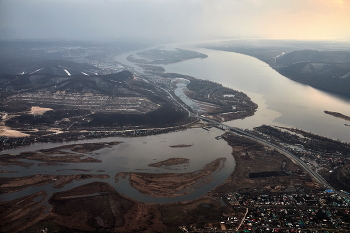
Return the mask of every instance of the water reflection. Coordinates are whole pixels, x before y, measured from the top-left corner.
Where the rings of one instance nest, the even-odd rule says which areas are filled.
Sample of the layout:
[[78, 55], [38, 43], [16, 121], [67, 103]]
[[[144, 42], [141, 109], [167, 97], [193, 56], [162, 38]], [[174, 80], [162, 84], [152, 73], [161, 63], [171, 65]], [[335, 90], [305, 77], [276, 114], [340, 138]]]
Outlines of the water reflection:
[[[101, 180], [97, 179], [90, 179], [79, 181], [74, 181], [63, 188], [58, 189], [54, 188], [52, 184], [38, 187], [32, 187], [19, 192], [1, 196], [1, 200], [9, 200], [34, 193], [46, 189], [50, 197], [55, 192], [64, 191], [85, 184], [95, 181], [107, 182], [111, 185], [120, 193], [143, 202], [164, 203], [191, 200], [200, 197], [215, 187], [224, 182], [234, 169], [235, 165], [231, 147], [223, 140], [216, 140], [215, 137], [223, 133], [221, 130], [213, 128], [209, 131], [199, 128], [159, 135], [134, 138], [126, 138], [120, 137], [101, 139], [86, 140], [82, 142], [103, 142], [122, 141], [123, 143], [116, 145], [111, 148], [106, 148], [96, 151], [90, 156], [101, 159], [102, 163], [61, 163], [50, 166], [40, 166], [40, 162], [29, 160], [25, 162], [35, 162], [30, 168], [26, 168], [17, 166], [8, 166], [5, 170], [18, 171], [18, 173], [7, 173], [6, 177], [19, 177], [37, 174], [54, 175], [95, 174], [108, 174], [110, 178]], [[140, 193], [129, 184], [128, 180], [120, 179], [116, 184], [115, 179], [116, 174], [122, 172], [172, 173], [187, 173], [196, 171], [201, 169], [207, 164], [221, 157], [227, 158], [223, 168], [213, 175], [213, 180], [199, 188], [193, 190], [190, 194], [177, 197], [165, 198], [153, 197]], [[171, 158], [184, 158], [189, 159], [189, 163], [182, 166], [178, 166], [171, 170], [164, 167], [150, 167], [147, 165], [166, 160]], [[21, 151], [32, 151], [38, 148], [36, 144], [19, 150]], [[171, 145], [190, 144], [192, 147], [170, 148]], [[61, 146], [61, 143], [50, 143], [45, 145], [46, 148]], [[9, 150], [2, 153], [15, 152], [19, 152], [15, 150]], [[71, 142], [64, 145], [73, 144], [77, 142]]]
[[244, 92], [259, 106], [258, 110], [254, 116], [241, 120], [237, 120], [227, 123], [230, 125], [245, 128], [253, 128], [262, 124], [294, 127], [319, 134], [328, 137], [350, 142], [350, 128], [345, 126], [346, 121], [324, 114], [324, 110], [336, 111], [350, 116], [350, 96], [326, 92], [291, 80], [281, 75], [270, 67], [265, 63], [255, 58], [244, 55], [231, 52], [218, 51], [193, 47], [189, 47], [185, 49], [197, 51], [208, 55], [207, 59], [194, 59], [178, 63], [165, 66], [166, 72], [183, 74], [220, 83], [230, 88]]

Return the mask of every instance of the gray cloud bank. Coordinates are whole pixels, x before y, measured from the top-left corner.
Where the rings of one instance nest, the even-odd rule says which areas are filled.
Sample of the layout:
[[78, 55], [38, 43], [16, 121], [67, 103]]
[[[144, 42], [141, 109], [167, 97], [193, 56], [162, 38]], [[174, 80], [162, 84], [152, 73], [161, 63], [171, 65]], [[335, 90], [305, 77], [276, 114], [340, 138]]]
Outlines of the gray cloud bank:
[[[164, 39], [176, 41], [187, 40], [206, 39], [222, 37], [277, 37], [272, 31], [279, 30], [281, 37], [292, 37], [300, 26], [296, 25], [298, 17], [304, 17], [309, 14], [321, 14], [326, 9], [331, 11], [342, 10], [337, 8], [329, 9], [329, 5], [322, 3], [331, 0], [318, 0], [318, 7], [313, 7], [314, 0], [284, 0], [280, 1], [272, 0], [0, 0], [0, 37], [5, 38], [84, 39], [126, 37]], [[328, 34], [342, 37], [347, 36], [341, 28], [348, 25], [338, 25], [340, 34]], [[310, 28], [318, 27], [316, 20], [304, 23]], [[327, 26], [335, 28], [332, 24]], [[315, 37], [319, 35], [314, 31]], [[338, 19], [343, 21], [348, 19]]]

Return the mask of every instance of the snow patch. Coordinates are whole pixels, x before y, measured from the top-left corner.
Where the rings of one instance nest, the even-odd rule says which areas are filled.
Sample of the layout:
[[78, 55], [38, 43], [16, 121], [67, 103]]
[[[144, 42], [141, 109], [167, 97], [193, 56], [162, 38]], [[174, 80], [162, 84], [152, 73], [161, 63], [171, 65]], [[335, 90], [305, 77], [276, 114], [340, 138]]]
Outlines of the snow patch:
[[71, 75], [67, 69], [64, 69], [64, 70], [68, 76], [72, 76]]
[[225, 94], [222, 96], [227, 97], [234, 98], [236, 96], [233, 94]]
[[350, 72], [346, 73], [343, 77], [342, 75], [341, 79], [347, 78], [350, 78]]
[[31, 74], [33, 74], [45, 68], [41, 68], [36, 70], [35, 71], [30, 73]]

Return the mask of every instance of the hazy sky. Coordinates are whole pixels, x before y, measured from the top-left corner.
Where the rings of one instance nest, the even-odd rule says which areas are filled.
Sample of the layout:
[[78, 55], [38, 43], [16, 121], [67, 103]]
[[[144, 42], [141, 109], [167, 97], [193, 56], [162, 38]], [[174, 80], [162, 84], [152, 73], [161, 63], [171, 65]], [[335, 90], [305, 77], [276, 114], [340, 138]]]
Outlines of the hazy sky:
[[0, 38], [41, 38], [88, 39], [122, 37], [155, 38], [179, 40], [188, 40], [207, 39], [224, 37], [228, 38], [245, 37], [304, 39], [350, 38], [350, 0], [0, 0]]

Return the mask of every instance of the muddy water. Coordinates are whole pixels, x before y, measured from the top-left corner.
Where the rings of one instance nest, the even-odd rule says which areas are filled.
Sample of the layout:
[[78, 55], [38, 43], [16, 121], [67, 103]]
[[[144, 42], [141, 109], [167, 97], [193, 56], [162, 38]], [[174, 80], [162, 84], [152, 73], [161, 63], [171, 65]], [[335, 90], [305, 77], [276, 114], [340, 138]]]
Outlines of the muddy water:
[[[57, 166], [40, 167], [37, 162], [29, 169], [16, 166], [9, 166], [0, 168], [4, 170], [17, 171], [19, 173], [0, 174], [0, 176], [24, 176], [36, 174], [64, 175], [85, 173], [94, 174], [110, 174], [110, 179], [98, 180], [110, 183], [117, 191], [138, 201], [154, 203], [167, 203], [190, 200], [200, 197], [215, 187], [224, 182], [234, 169], [235, 165], [230, 146], [223, 140], [216, 140], [215, 137], [224, 133], [216, 129], [208, 131], [201, 129], [189, 129], [189, 130], [159, 135], [136, 138], [111, 138], [80, 141], [77, 143], [111, 141], [121, 141], [124, 142], [111, 148], [106, 148], [87, 155], [102, 160], [102, 163], [68, 163]], [[343, 126], [346, 121], [324, 114], [323, 110], [337, 111], [350, 116], [350, 97], [318, 90], [309, 86], [292, 81], [280, 75], [266, 64], [254, 58], [239, 54], [191, 47], [189, 49], [209, 55], [207, 59], [194, 59], [166, 66], [165, 67], [168, 72], [179, 73], [217, 82], [234, 89], [245, 92], [259, 107], [255, 115], [241, 120], [232, 121], [227, 124], [243, 128], [251, 128], [265, 124], [269, 124], [295, 127], [344, 141], [350, 141], [350, 127]], [[129, 185], [127, 179], [122, 179], [115, 183], [115, 175], [120, 172], [154, 172], [158, 173], [191, 172], [201, 169], [207, 164], [220, 157], [226, 158], [225, 167], [216, 174], [211, 182], [196, 189], [190, 194], [173, 198], [158, 198], [145, 195], [140, 193]], [[0, 196], [1, 201], [12, 199], [47, 189], [49, 196], [55, 192], [67, 190], [94, 181], [93, 179], [81, 181], [75, 181], [60, 189], [54, 189], [52, 184], [43, 186], [29, 188], [19, 192]], [[162, 161], [171, 158], [186, 158], [191, 160], [188, 164], [175, 166], [171, 169], [148, 167], [148, 164]], [[2, 152], [17, 154], [24, 151], [29, 151], [69, 144], [73, 144], [78, 142], [68, 143], [38, 143], [28, 147]], [[143, 72], [140, 68], [125, 60], [129, 53], [118, 57], [121, 62], [133, 68], [138, 72]], [[193, 147], [177, 148], [172, 148], [168, 146], [177, 144], [193, 144]], [[69, 169], [91, 169], [91, 172], [74, 171]], [[102, 169], [106, 172], [96, 172]]]
[[[8, 177], [16, 177], [27, 176], [36, 174], [59, 175], [82, 174], [108, 174], [111, 178], [102, 180], [96, 179], [90, 179], [82, 181], [75, 181], [60, 189], [53, 188], [52, 184], [36, 187], [29, 188], [19, 192], [0, 196], [2, 201], [9, 200], [34, 193], [43, 190], [47, 190], [50, 197], [52, 193], [66, 190], [95, 181], [109, 182], [118, 192], [139, 201], [151, 203], [170, 203], [174, 202], [192, 200], [202, 196], [215, 187], [224, 182], [234, 169], [235, 165], [231, 147], [223, 140], [216, 140], [215, 137], [222, 134], [223, 131], [213, 128], [209, 131], [199, 128], [159, 135], [133, 138], [127, 138], [119, 137], [79, 141], [79, 143], [94, 142], [122, 141], [122, 143], [111, 148], [105, 148], [85, 155], [103, 161], [100, 163], [67, 163], [51, 166], [39, 166], [40, 162], [25, 160], [25, 162], [34, 162], [35, 164], [29, 168], [25, 168], [17, 166], [10, 166], [4, 167], [1, 169], [12, 171], [16, 171], [19, 173], [4, 173], [0, 175]], [[115, 183], [115, 175], [120, 172], [182, 173], [194, 172], [201, 169], [207, 164], [220, 157], [226, 158], [225, 167], [215, 174], [213, 180], [193, 190], [190, 194], [178, 197], [166, 198], [151, 197], [140, 193], [132, 187], [130, 185], [127, 179], [121, 179]], [[44, 148], [50, 148], [63, 145], [73, 144], [78, 142], [72, 142], [70, 143], [57, 143], [37, 144], [24, 148], [5, 151], [1, 153], [10, 153], [17, 154], [23, 151], [31, 151]], [[163, 161], [170, 158], [184, 158], [189, 159], [189, 163], [162, 168], [147, 166], [152, 163]], [[171, 148], [170, 145], [188, 144], [193, 145], [190, 147]], [[71, 169], [82, 169], [93, 170], [88, 172]], [[104, 172], [97, 172], [100, 170], [104, 170]]]

